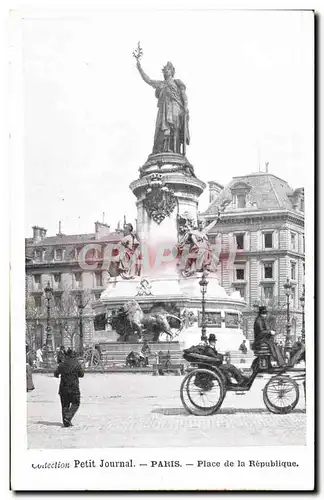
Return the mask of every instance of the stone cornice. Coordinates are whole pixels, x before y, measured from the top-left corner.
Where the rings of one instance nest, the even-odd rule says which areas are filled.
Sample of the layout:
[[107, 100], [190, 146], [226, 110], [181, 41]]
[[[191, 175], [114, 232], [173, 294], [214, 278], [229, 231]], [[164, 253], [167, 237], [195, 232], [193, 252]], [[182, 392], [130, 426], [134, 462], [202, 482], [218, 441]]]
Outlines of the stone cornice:
[[[297, 214], [297, 213], [286, 210], [279, 211], [277, 210], [271, 210], [267, 211], [249, 211], [232, 212], [223, 213], [218, 223], [217, 227], [226, 227], [227, 225], [244, 224], [254, 224], [259, 222], [268, 221], [283, 221], [292, 222], [304, 228], [304, 213], [301, 212]], [[217, 214], [201, 214], [201, 217], [210, 221], [217, 218]]]
[[[206, 184], [202, 181], [194, 177], [188, 177], [178, 173], [163, 174], [163, 182], [167, 185], [171, 185], [174, 190], [180, 189], [186, 192], [191, 189], [200, 195], [206, 187]], [[129, 187], [133, 191], [136, 196], [138, 196], [138, 193], [150, 186], [150, 180], [149, 175], [136, 180], [131, 183]]]
[[263, 249], [261, 250], [237, 250], [235, 259], [237, 260], [240, 257], [252, 257], [256, 256], [264, 259], [279, 256], [286, 256], [294, 258], [299, 259], [305, 260], [305, 254], [294, 252], [290, 250], [284, 249]]

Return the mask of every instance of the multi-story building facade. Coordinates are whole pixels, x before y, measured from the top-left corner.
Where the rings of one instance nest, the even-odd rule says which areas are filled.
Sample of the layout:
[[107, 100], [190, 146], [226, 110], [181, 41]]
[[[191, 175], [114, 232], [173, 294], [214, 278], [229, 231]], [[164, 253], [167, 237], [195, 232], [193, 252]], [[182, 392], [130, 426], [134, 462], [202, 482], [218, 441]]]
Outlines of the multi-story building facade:
[[221, 253], [217, 269], [221, 284], [228, 292], [237, 291], [246, 300], [247, 306], [245, 313], [245, 331], [248, 338], [253, 340], [253, 323], [257, 304], [268, 304], [282, 319], [282, 339], [285, 335], [287, 298], [284, 285], [288, 277], [292, 286], [290, 300], [291, 322], [291, 333], [294, 339], [301, 333], [302, 313], [300, 300], [303, 290], [305, 267], [304, 210], [304, 192], [302, 188], [293, 190], [285, 181], [267, 172], [259, 172], [234, 178], [225, 188], [216, 182], [209, 182], [210, 196], [210, 204], [206, 211], [200, 215], [210, 222], [217, 217], [219, 209], [223, 210], [219, 223], [214, 227], [209, 236], [212, 243], [221, 242]]
[[29, 342], [35, 350], [46, 342], [47, 303], [44, 291], [48, 283], [54, 292], [50, 304], [50, 325], [55, 346], [64, 345], [78, 345], [79, 335], [79, 313], [78, 304], [85, 305], [83, 312], [83, 326], [84, 344], [90, 343], [93, 335], [93, 312], [91, 308], [91, 301], [99, 298], [107, 283], [108, 273], [105, 267], [103, 256], [107, 244], [115, 245], [123, 237], [123, 231], [118, 228], [112, 232], [107, 224], [95, 222], [95, 233], [72, 235], [65, 235], [60, 233], [55, 236], [47, 236], [45, 229], [37, 226], [33, 227], [33, 237], [25, 239], [26, 249], [26, 333]]

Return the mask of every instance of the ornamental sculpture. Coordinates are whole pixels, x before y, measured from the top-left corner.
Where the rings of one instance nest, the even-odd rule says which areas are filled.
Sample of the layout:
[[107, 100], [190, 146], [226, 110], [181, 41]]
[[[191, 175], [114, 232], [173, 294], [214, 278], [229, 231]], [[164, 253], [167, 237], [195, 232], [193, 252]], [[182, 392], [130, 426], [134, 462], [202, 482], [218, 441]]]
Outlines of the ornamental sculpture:
[[178, 216], [179, 237], [178, 250], [178, 256], [181, 262], [184, 266], [181, 270], [181, 274], [185, 277], [191, 276], [197, 273], [206, 271], [211, 272], [215, 272], [219, 261], [217, 252], [213, 251], [208, 238], [208, 233], [219, 221], [228, 204], [226, 199], [218, 208], [217, 218], [206, 226], [205, 220], [199, 220], [197, 224], [193, 222], [192, 217], [186, 212], [182, 215]]
[[143, 200], [143, 204], [149, 216], [159, 225], [166, 217], [170, 216], [176, 206], [177, 200], [174, 194], [173, 190], [166, 186], [160, 174], [152, 174], [149, 179], [149, 186], [146, 190], [145, 200]]
[[158, 108], [154, 138], [153, 153], [171, 152], [186, 155], [186, 147], [190, 142], [189, 130], [188, 126], [189, 118], [188, 103], [185, 84], [180, 80], [174, 78], [175, 73], [175, 69], [172, 63], [168, 62], [162, 69], [164, 80], [151, 80], [143, 70], [140, 61], [143, 51], [138, 42], [137, 48], [133, 53], [139, 73], [144, 81], [155, 89], [155, 95], [158, 100], [157, 106]]
[[137, 296], [151, 296], [152, 294], [152, 290], [151, 292], [152, 286], [147, 278], [142, 278], [140, 282], [140, 284], [137, 288]]
[[178, 234], [182, 236], [195, 227], [196, 223], [195, 218], [187, 211], [182, 214], [178, 214], [177, 218], [178, 226]]
[[179, 242], [178, 247], [179, 252], [182, 258], [185, 262], [184, 269], [182, 270], [182, 274], [185, 278], [191, 276], [198, 272], [209, 271], [216, 271], [213, 268], [213, 260], [212, 249], [207, 234], [216, 224], [218, 219], [212, 222], [207, 226], [205, 226], [205, 221], [203, 220], [198, 221], [198, 227], [191, 228], [189, 227]]
[[136, 276], [140, 275], [141, 268], [140, 253], [139, 248], [140, 244], [134, 232], [132, 224], [129, 223], [124, 225], [124, 236], [115, 250], [116, 254], [116, 258], [109, 268], [109, 275], [113, 277], [119, 276], [125, 279], [132, 279]]

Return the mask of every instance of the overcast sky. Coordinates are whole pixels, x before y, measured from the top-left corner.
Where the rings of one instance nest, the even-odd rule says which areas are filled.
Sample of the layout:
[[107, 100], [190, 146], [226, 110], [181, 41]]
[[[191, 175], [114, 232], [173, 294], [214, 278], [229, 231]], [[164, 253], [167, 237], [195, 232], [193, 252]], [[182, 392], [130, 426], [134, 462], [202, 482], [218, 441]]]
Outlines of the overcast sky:
[[[233, 177], [257, 171], [268, 161], [270, 172], [283, 178], [294, 188], [308, 185], [313, 164], [313, 20], [311, 12], [271, 12], [189, 11], [144, 13], [135, 12], [108, 13], [82, 17], [25, 19], [22, 24], [25, 163], [25, 236], [32, 236], [31, 225], [45, 226], [49, 234], [56, 234], [61, 219], [63, 233], [94, 232], [94, 221], [101, 220], [105, 211], [105, 221], [114, 228], [124, 215], [133, 222], [136, 216], [135, 198], [127, 186], [138, 177], [138, 170], [152, 150], [157, 104], [153, 89], [144, 83], [137, 71], [132, 53], [139, 39], [144, 51], [142, 67], [152, 79], [162, 79], [161, 68], [169, 59], [175, 65], [177, 78], [186, 83], [190, 115], [191, 144], [187, 149], [187, 157], [194, 166], [197, 177], [206, 182], [211, 179], [226, 185]], [[208, 192], [201, 196], [200, 211], [208, 205]]]

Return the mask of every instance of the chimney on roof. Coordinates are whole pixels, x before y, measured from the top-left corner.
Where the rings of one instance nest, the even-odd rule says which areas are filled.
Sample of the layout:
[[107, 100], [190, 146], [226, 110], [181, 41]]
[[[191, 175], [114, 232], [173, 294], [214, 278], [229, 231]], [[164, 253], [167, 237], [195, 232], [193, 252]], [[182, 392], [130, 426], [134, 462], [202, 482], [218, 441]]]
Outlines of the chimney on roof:
[[37, 226], [34, 226], [32, 227], [33, 231], [33, 243], [37, 243], [43, 240], [46, 236], [47, 230], [41, 227]]
[[209, 203], [212, 203], [217, 197], [223, 189], [225, 187], [220, 184], [214, 181], [210, 181], [208, 182], [209, 188]]
[[109, 234], [110, 234], [110, 225], [98, 221], [96, 222], [95, 223], [95, 239], [97, 240], [103, 238]]

